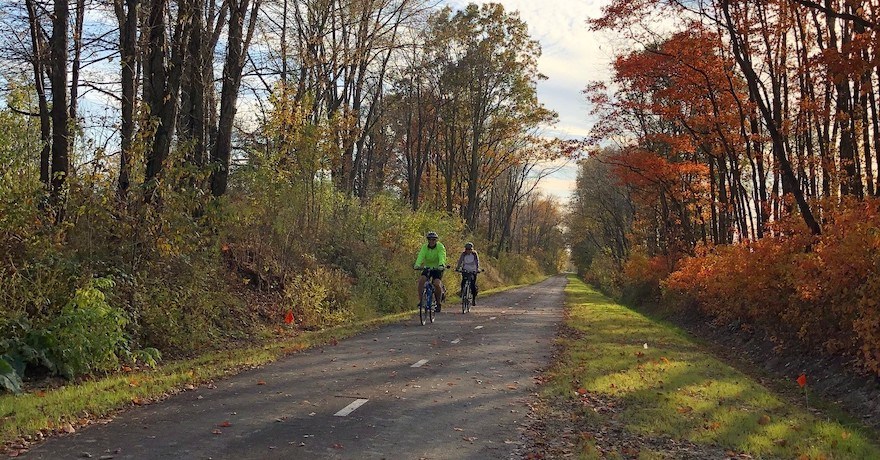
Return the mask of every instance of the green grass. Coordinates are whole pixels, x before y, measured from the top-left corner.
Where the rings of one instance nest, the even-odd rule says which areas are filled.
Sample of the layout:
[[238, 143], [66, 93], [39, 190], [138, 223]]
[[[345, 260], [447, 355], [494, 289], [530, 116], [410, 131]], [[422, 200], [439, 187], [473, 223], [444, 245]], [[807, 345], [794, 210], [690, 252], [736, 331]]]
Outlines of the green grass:
[[559, 338], [564, 351], [551, 372], [552, 377], [544, 392], [544, 396], [570, 399], [571, 407], [580, 406], [578, 390], [615, 403], [616, 411], [611, 415], [587, 411], [582, 414], [592, 424], [608, 423], [613, 418], [627, 430], [641, 435], [673, 438], [749, 454], [757, 458], [812, 458], [857, 459], [880, 458], [880, 448], [872, 441], [874, 435], [863, 427], [817, 417], [797, 403], [775, 394], [746, 375], [715, 358], [700, 345], [672, 326], [659, 323], [618, 304], [590, 288], [572, 276], [566, 289], [568, 313], [566, 325], [580, 332], [576, 336]]

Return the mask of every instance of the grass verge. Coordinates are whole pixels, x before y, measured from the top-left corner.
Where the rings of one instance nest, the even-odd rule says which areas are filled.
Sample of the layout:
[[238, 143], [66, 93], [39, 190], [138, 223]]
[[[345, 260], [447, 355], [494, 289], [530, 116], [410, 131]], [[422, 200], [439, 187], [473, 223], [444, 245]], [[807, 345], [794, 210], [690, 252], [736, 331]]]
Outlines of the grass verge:
[[[573, 276], [567, 288], [567, 326], [570, 332], [559, 339], [561, 353], [550, 374], [542, 396], [560, 400], [590, 427], [617, 426], [641, 439], [669, 439], [718, 448], [759, 458], [837, 459], [880, 458], [880, 449], [869, 430], [861, 426], [818, 416], [801, 402], [792, 401], [775, 394], [746, 375], [717, 359], [679, 329], [652, 320], [616, 303], [587, 286]], [[590, 458], [597, 453], [595, 439], [586, 433], [580, 449], [581, 457]], [[616, 452], [611, 457], [651, 458], [655, 453]]]

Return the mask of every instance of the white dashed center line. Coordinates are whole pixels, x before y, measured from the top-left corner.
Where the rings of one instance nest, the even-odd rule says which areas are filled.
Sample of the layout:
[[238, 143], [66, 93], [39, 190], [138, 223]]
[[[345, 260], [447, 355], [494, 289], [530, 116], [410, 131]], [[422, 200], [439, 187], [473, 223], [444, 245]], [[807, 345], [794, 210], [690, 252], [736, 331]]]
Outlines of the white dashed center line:
[[351, 403], [341, 410], [334, 414], [334, 416], [342, 417], [347, 416], [355, 410], [367, 402], [368, 402], [368, 399], [357, 399]]
[[411, 367], [416, 368], [421, 367], [428, 362], [428, 359], [423, 359], [411, 365]]

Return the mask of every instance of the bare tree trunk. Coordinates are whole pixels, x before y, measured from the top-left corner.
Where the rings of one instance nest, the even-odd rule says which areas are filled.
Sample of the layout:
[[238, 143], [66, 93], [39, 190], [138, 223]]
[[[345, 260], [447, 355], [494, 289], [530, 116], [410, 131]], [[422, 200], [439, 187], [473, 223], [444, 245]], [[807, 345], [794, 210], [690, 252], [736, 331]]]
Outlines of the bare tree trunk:
[[237, 109], [236, 104], [241, 81], [245, 58], [254, 29], [261, 0], [255, 0], [250, 15], [249, 25], [245, 30], [244, 23], [250, 4], [250, 0], [230, 0], [230, 15], [226, 61], [224, 65], [220, 105], [220, 116], [217, 134], [217, 139], [212, 152], [212, 161], [214, 168], [211, 180], [211, 191], [214, 196], [221, 196], [226, 193], [229, 173], [233, 124]]
[[137, 58], [137, 38], [139, 7], [140, 0], [115, 0], [114, 5], [120, 32], [121, 78], [122, 99], [121, 104], [121, 148], [119, 164], [119, 174], [117, 192], [120, 199], [125, 199], [130, 185], [130, 168], [135, 128], [134, 112], [137, 103], [136, 98], [137, 76], [136, 72]]
[[821, 228], [804, 196], [802, 189], [797, 182], [790, 162], [787, 156], [783, 136], [780, 131], [773, 113], [766, 103], [759, 88], [759, 79], [751, 63], [751, 59], [733, 22], [730, 12], [728, 2], [722, 2], [722, 8], [725, 18], [725, 27], [727, 28], [736, 60], [745, 77], [751, 95], [751, 99], [755, 102], [763, 117], [773, 143], [773, 154], [777, 161], [784, 185], [789, 184], [791, 192], [795, 199], [804, 221], [813, 233], [817, 235], [821, 233]]
[[77, 123], [78, 101], [78, 89], [80, 77], [82, 48], [83, 44], [82, 40], [85, 9], [85, 0], [76, 0], [76, 8], [75, 27], [73, 36], [74, 46], [74, 56], [71, 68], [70, 103], [69, 114], [70, 120], [75, 124]]
[[148, 37], [145, 64], [145, 101], [149, 104], [151, 117], [156, 124], [156, 128], [151, 149], [146, 160], [145, 185], [145, 201], [150, 202], [155, 200], [158, 183], [170, 150], [176, 126], [180, 85], [183, 68], [184, 52], [191, 30], [191, 23], [193, 9], [191, 1], [182, 1], [178, 4], [177, 17], [170, 44], [166, 36], [167, 30], [168, 0], [153, 0], [147, 21]]
[[[52, 107], [50, 113], [52, 121], [51, 182], [51, 194], [53, 205], [60, 206], [60, 198], [69, 170], [69, 155], [70, 137], [68, 95], [68, 72], [67, 65], [68, 51], [69, 7], [67, 1], [55, 1], [52, 20], [52, 35], [49, 42], [50, 52], [50, 78], [52, 97]], [[59, 208], [55, 219], [60, 221], [64, 216]]]
[[[861, 180], [856, 171], [856, 163], [854, 133], [851, 127], [851, 120], [853, 116], [851, 104], [852, 97], [848, 78], [844, 75], [836, 75], [835, 81], [836, 105], [836, 114], [835, 118], [839, 124], [839, 131], [840, 135], [839, 146], [840, 165], [842, 176], [840, 182], [841, 195], [850, 195], [863, 196]], [[828, 47], [835, 54], [839, 53], [835, 19], [831, 15], [826, 15], [826, 25], [828, 29]], [[850, 40], [848, 29], [844, 28], [841, 47], [845, 48]], [[825, 0], [826, 9], [831, 7], [830, 0]]]
[[41, 149], [40, 158], [40, 179], [48, 191], [51, 185], [51, 169], [50, 165], [51, 145], [51, 120], [47, 98], [44, 78], [45, 68], [45, 58], [46, 45], [43, 38], [45, 34], [38, 17], [34, 0], [26, 0], [26, 7], [28, 12], [29, 26], [33, 53], [31, 62], [33, 70], [35, 90], [37, 95], [40, 124]]
[[193, 17], [192, 30], [187, 47], [187, 56], [181, 91], [180, 126], [180, 137], [182, 141], [190, 143], [190, 159], [196, 166], [202, 166], [206, 164], [207, 160], [206, 150], [207, 146], [206, 129], [207, 122], [205, 105], [207, 86], [205, 68], [207, 64], [208, 53], [204, 49], [210, 41], [204, 18], [205, 6], [205, 0], [194, 0], [194, 7], [195, 13]]
[[[861, 91], [858, 93], [859, 97], [859, 112], [861, 124], [862, 142], [862, 146], [864, 158], [864, 167], [866, 175], [867, 194], [871, 196], [875, 195], [875, 191], [873, 162], [870, 136], [872, 131], [871, 131], [868, 113], [869, 107], [869, 94], [873, 97], [874, 88], [871, 76], [871, 71], [870, 67], [865, 67], [860, 77]], [[859, 24], [854, 24], [854, 31], [857, 36], [865, 33], [865, 29], [863, 25]], [[868, 49], [862, 50], [862, 59], [866, 62], [870, 62], [870, 55]]]

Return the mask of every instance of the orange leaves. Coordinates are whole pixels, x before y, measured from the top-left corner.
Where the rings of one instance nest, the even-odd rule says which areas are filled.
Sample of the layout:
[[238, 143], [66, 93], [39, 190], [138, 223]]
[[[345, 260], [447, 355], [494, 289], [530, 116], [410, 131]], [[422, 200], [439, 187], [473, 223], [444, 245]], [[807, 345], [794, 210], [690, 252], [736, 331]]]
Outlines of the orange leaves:
[[693, 408], [690, 406], [681, 406], [683, 407], [679, 407], [675, 410], [680, 414], [687, 414], [693, 412]]
[[[762, 327], [776, 334], [782, 345], [797, 347], [803, 351], [838, 353], [857, 357], [864, 368], [880, 374], [880, 277], [880, 209], [880, 199], [870, 198], [858, 203], [830, 204], [825, 206], [823, 235], [814, 237], [796, 216], [776, 222], [772, 228], [774, 235], [746, 244], [713, 247], [701, 255], [679, 261], [675, 271], [662, 281], [664, 296], [675, 304], [695, 308], [721, 321], [735, 321]], [[644, 259], [630, 262], [625, 273], [631, 279], [641, 279], [652, 272]], [[798, 384], [805, 388], [806, 374], [797, 379]], [[787, 335], [776, 331], [792, 331]]]

